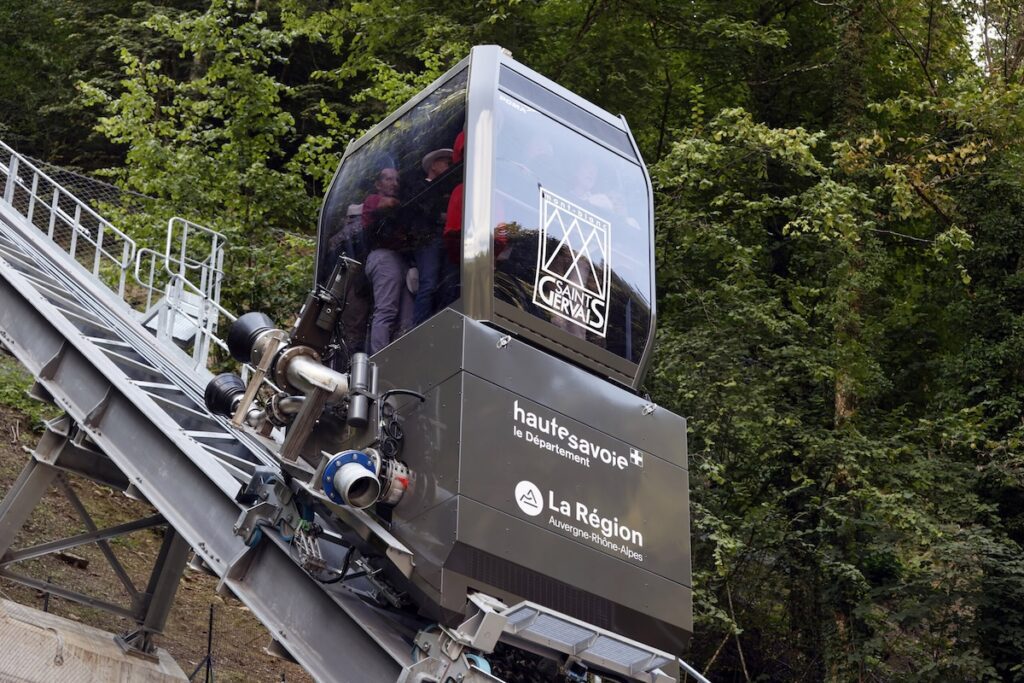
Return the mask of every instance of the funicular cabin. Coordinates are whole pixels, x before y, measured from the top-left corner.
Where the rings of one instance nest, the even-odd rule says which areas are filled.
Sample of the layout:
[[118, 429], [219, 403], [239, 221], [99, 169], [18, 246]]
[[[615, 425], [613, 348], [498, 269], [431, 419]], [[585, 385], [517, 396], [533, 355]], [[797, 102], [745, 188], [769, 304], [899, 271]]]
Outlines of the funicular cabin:
[[317, 276], [322, 282], [341, 253], [365, 264], [365, 276], [347, 304], [345, 343], [349, 350], [373, 353], [444, 308], [451, 307], [475, 320], [489, 321], [615, 381], [635, 388], [642, 377], [654, 328], [651, 184], [627, 124], [517, 63], [496, 48], [475, 50], [472, 61], [459, 65], [349, 148], [327, 195], [320, 220]]
[[[396, 399], [403, 462], [415, 476], [401, 504], [375, 510], [391, 531], [417, 554], [410, 589], [423, 613], [444, 623], [456, 622], [469, 594], [477, 590], [507, 601], [528, 600], [664, 650], [680, 653], [692, 630], [685, 421], [639, 396], [655, 330], [652, 201], [650, 180], [624, 118], [615, 117], [520, 64], [499, 47], [475, 47], [470, 56], [348, 148], [328, 192], [320, 217], [317, 280], [323, 285], [342, 256], [363, 265], [346, 292], [335, 368], [345, 371], [345, 358], [366, 351], [377, 366], [382, 390], [399, 387], [415, 389], [425, 400]], [[368, 446], [374, 434], [322, 424], [309, 443], [325, 453]]]

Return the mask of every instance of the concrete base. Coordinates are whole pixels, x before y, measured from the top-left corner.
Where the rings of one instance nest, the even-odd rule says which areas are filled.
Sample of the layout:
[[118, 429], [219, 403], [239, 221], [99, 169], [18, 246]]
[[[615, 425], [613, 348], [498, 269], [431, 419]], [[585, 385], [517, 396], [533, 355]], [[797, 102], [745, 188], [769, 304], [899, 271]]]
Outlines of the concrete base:
[[155, 661], [127, 655], [121, 650], [110, 633], [7, 600], [0, 600], [0, 680], [22, 683], [177, 683], [187, 680], [186, 675], [165, 650], [157, 649]]

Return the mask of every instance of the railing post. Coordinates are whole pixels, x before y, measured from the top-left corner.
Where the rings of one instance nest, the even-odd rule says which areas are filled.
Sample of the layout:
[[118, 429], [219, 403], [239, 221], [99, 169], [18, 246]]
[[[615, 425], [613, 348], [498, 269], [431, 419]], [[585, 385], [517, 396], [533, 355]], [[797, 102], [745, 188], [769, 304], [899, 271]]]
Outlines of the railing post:
[[156, 265], [156, 252], [150, 252], [150, 259], [149, 272], [147, 284], [147, 298], [146, 311], [150, 310], [152, 306]]
[[132, 264], [130, 262], [131, 258], [130, 253], [129, 243], [122, 238], [123, 243], [122, 256], [120, 267], [121, 272], [119, 277], [118, 292], [119, 297], [124, 298], [126, 286], [127, 273]]
[[14, 193], [16, 182], [17, 182], [19, 161], [17, 156], [12, 151], [8, 165], [8, 172], [4, 192], [4, 200], [8, 205], [13, 205]]
[[81, 205], [76, 203], [74, 215], [74, 221], [71, 230], [71, 237], [69, 247], [69, 254], [74, 258], [76, 253], [78, 232], [80, 225], [81, 209]]
[[53, 240], [56, 220], [59, 204], [59, 187], [54, 184], [53, 197], [50, 209], [50, 217], [47, 235], [49, 239]]
[[[224, 243], [217, 242], [217, 238], [215, 235], [214, 262], [214, 285], [211, 299], [219, 305], [223, 277], [223, 267], [225, 252]], [[218, 326], [219, 318], [215, 316], [211, 326], [211, 333], [215, 332]]]
[[204, 351], [207, 345], [206, 314], [206, 299], [205, 294], [200, 300], [196, 313], [197, 317], [192, 357], [193, 361], [193, 367], [197, 369], [199, 368], [205, 354]]
[[38, 187], [39, 174], [37, 173], [33, 173], [33, 177], [30, 195], [29, 199], [28, 214], [27, 216], [29, 223], [34, 225], [33, 220], [35, 203], [36, 201], [36, 195]]
[[189, 224], [187, 220], [182, 220], [182, 231], [180, 257], [179, 273], [182, 277], [187, 279], [187, 265], [186, 261], [187, 257], [187, 250], [188, 228]]
[[102, 254], [103, 231], [104, 227], [102, 221], [98, 221], [97, 226], [97, 232], [95, 242], [95, 247], [93, 269], [93, 274], [98, 277], [99, 275], [100, 262]]

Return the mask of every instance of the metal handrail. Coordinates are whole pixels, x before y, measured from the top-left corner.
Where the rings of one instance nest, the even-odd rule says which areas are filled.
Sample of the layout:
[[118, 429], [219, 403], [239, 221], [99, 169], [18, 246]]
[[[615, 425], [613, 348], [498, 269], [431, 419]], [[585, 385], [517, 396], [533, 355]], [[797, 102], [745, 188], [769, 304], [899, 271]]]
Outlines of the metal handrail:
[[[153, 311], [155, 293], [164, 298], [156, 325], [157, 338], [173, 346], [173, 327], [184, 319], [194, 332], [191, 354], [194, 368], [206, 368], [211, 344], [228, 351], [226, 341], [216, 334], [222, 315], [230, 325], [237, 317], [219, 303], [224, 276], [224, 259], [227, 237], [222, 233], [180, 217], [169, 219], [163, 253], [138, 246], [136, 241], [98, 214], [93, 208], [66, 189], [28, 159], [0, 140], [0, 202], [20, 214], [125, 301], [129, 271], [145, 292], [144, 312]], [[208, 242], [209, 249], [202, 258], [193, 258], [197, 235]], [[198, 311], [187, 311], [186, 291], [198, 298]]]
[[[237, 317], [218, 303], [224, 276], [223, 263], [226, 238], [222, 233], [180, 217], [169, 219], [163, 255], [147, 247], [136, 252], [134, 278], [147, 292], [147, 309], [152, 308], [154, 292], [162, 291], [165, 306], [159, 310], [157, 322], [157, 337], [172, 344], [175, 324], [183, 318], [193, 331], [192, 357], [195, 367], [206, 367], [211, 343], [227, 351], [227, 344], [215, 334], [221, 315], [232, 323]], [[201, 235], [210, 242], [205, 258], [197, 259], [189, 255], [189, 234]], [[197, 311], [185, 311], [185, 291], [195, 295], [199, 302]], [[157, 270], [161, 279], [167, 278], [162, 290], [157, 283]], [[145, 278], [141, 271], [148, 260], [148, 272]]]
[[[72, 258], [81, 263], [80, 240], [92, 247], [91, 273], [98, 279], [103, 280], [100, 271], [105, 261], [116, 268], [116, 293], [124, 299], [127, 274], [135, 258], [137, 244], [133, 239], [104, 219], [87, 204], [68, 191], [25, 157], [0, 141], [0, 155], [5, 156], [6, 163], [0, 162], [0, 171], [5, 177], [3, 185], [3, 202], [41, 230], [53, 241], [59, 243], [55, 236], [59, 225], [69, 230], [67, 252]], [[121, 245], [119, 257], [107, 247], [113, 243]], [[94, 227], [83, 226], [83, 219], [87, 219]], [[24, 180], [22, 170], [29, 170]], [[64, 207], [68, 205], [74, 208], [70, 212]], [[39, 214], [48, 212], [48, 218]], [[40, 217], [46, 228], [39, 224]]]
[[[224, 316], [230, 323], [236, 320], [237, 316], [204, 293], [202, 289], [183, 276], [170, 269], [169, 264], [176, 259], [168, 257], [168, 251], [162, 254], [152, 249], [140, 248], [137, 253], [134, 274], [136, 281], [150, 292], [150, 301], [153, 292], [161, 290], [154, 284], [154, 275], [157, 258], [164, 262], [164, 269], [168, 277], [166, 292], [172, 292], [175, 286], [191, 289], [197, 294], [220, 315]], [[230, 354], [226, 341], [215, 334], [216, 326], [211, 329], [202, 327], [192, 322], [192, 318], [181, 308], [181, 298], [164, 294], [167, 305], [177, 314], [181, 315], [196, 329], [196, 334], [203, 337], [207, 344], [211, 343]], [[193, 358], [196, 367], [205, 366], [208, 355], [208, 345], [206, 351], [197, 356], [194, 345]], [[148, 281], [144, 281], [139, 271], [146, 255], [149, 255], [150, 269]], [[264, 377], [261, 383], [273, 393], [280, 393], [281, 389], [269, 378]], [[250, 363], [243, 363], [242, 378], [248, 384], [248, 378], [256, 370]], [[197, 339], [196, 347], [201, 340]], [[162, 325], [158, 321], [158, 329]], [[169, 324], [165, 329], [170, 330]]]

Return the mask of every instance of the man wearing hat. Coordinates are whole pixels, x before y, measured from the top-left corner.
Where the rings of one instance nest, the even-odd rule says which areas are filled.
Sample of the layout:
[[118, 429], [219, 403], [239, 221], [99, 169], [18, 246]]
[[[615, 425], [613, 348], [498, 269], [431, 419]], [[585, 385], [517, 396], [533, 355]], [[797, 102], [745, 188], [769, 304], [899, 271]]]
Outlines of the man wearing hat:
[[431, 151], [423, 157], [422, 166], [428, 182], [432, 181], [445, 172], [451, 166], [453, 157], [453, 150], [449, 148], [442, 148]]
[[413, 308], [413, 325], [418, 325], [433, 315], [435, 307], [435, 297], [440, 281], [443, 258], [442, 232], [450, 189], [433, 185], [434, 181], [444, 174], [452, 165], [453, 151], [449, 148], [440, 148], [427, 153], [422, 159], [422, 167], [425, 175], [423, 183], [413, 197], [418, 197], [419, 210], [415, 225], [418, 245], [414, 252], [414, 265], [407, 274], [407, 286], [415, 296]]

